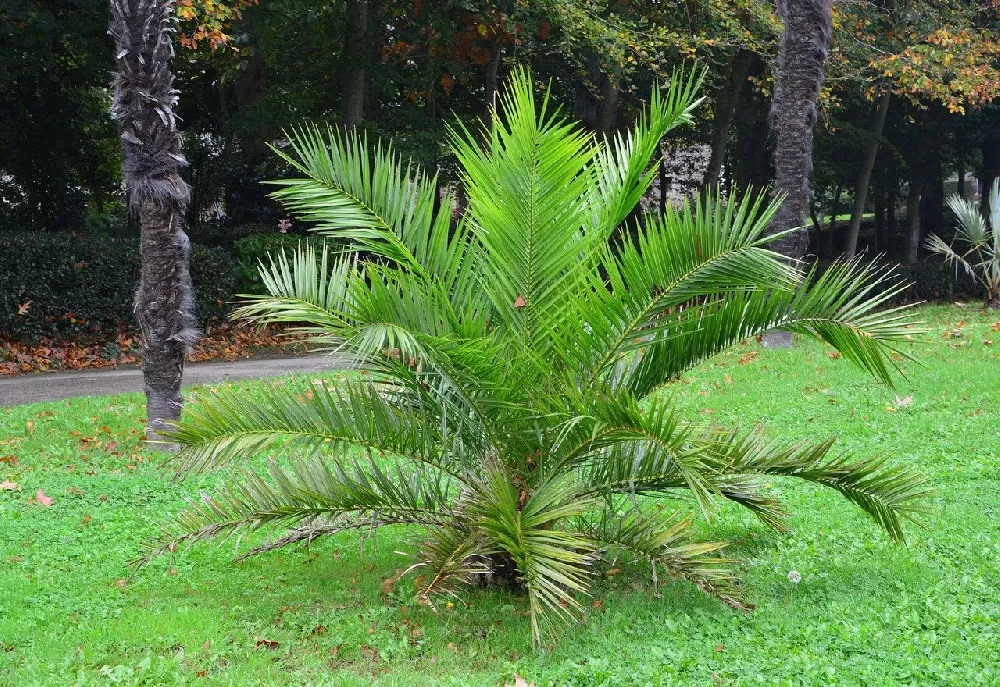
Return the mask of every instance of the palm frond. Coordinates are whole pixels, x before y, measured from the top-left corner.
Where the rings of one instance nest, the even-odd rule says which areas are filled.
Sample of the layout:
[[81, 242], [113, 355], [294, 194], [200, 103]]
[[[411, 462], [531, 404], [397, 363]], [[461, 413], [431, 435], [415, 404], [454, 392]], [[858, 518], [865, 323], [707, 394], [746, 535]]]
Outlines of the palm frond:
[[735, 576], [730, 566], [736, 561], [708, 556], [726, 546], [724, 542], [690, 542], [688, 532], [692, 521], [675, 512], [642, 509], [635, 507], [622, 514], [606, 515], [594, 523], [582, 522], [580, 530], [584, 535], [604, 548], [617, 550], [650, 561], [654, 567], [662, 567], [671, 577], [689, 582], [705, 593], [718, 598], [730, 607], [740, 610], [751, 610], [751, 606], [744, 601]]
[[746, 433], [730, 432], [710, 440], [713, 468], [716, 473], [723, 476], [763, 475], [793, 477], [834, 489], [860, 508], [896, 541], [904, 541], [901, 519], [917, 520], [918, 516], [930, 512], [928, 498], [931, 494], [926, 477], [904, 466], [892, 464], [883, 457], [857, 458], [848, 454], [837, 456], [830, 455], [834, 442], [833, 438], [818, 442], [785, 443], [767, 439], [757, 432]]
[[437, 413], [432, 408], [404, 406], [373, 387], [350, 382], [338, 389], [322, 384], [289, 385], [272, 389], [265, 397], [251, 398], [236, 388], [224, 388], [188, 406], [182, 420], [169, 434], [170, 440], [180, 445], [181, 450], [167, 462], [182, 477], [190, 472], [217, 468], [239, 457], [253, 455], [266, 449], [279, 450], [285, 453], [314, 454], [321, 451], [342, 451], [352, 447], [383, 452], [417, 463], [424, 463], [460, 475], [460, 466], [448, 464], [447, 449], [452, 437], [440, 434]]
[[523, 579], [528, 594], [533, 643], [537, 646], [541, 641], [541, 623], [543, 618], [554, 617], [569, 620], [582, 608], [574, 595], [587, 592], [592, 543], [578, 534], [552, 527], [558, 522], [583, 515], [595, 505], [592, 499], [579, 497], [569, 479], [559, 478], [547, 480], [530, 493], [525, 488], [519, 493], [512, 476], [496, 466], [486, 474], [476, 490], [468, 512], [474, 516], [476, 524], [496, 546], [510, 555]]
[[533, 350], [545, 349], [548, 336], [563, 314], [560, 305], [573, 282], [571, 277], [586, 242], [582, 229], [589, 222], [589, 209], [581, 200], [590, 190], [593, 177], [588, 165], [594, 154], [591, 137], [550, 107], [547, 94], [540, 105], [536, 102], [533, 83], [527, 71], [516, 70], [500, 103], [501, 116], [495, 117], [485, 147], [462, 124], [451, 130], [451, 142], [463, 170], [462, 180], [469, 198], [468, 211], [474, 235], [484, 250], [481, 288], [489, 295], [498, 320], [506, 329], [517, 334], [523, 346]]
[[[295, 460], [289, 470], [272, 462], [269, 469], [269, 481], [254, 471], [246, 471], [214, 497], [204, 496], [200, 502], [189, 502], [188, 509], [180, 513], [173, 524], [162, 529], [158, 537], [147, 543], [147, 553], [138, 563], [143, 564], [160, 553], [175, 550], [179, 544], [220, 537], [225, 538], [255, 531], [263, 527], [291, 526], [342, 515], [369, 516], [369, 524], [374, 526], [391, 522], [403, 522], [430, 525], [442, 524], [450, 520], [450, 492], [455, 479], [427, 465], [416, 465], [404, 470], [400, 465], [385, 470], [373, 461], [327, 461], [320, 457]], [[292, 536], [284, 543], [292, 543], [297, 540]]]
[[442, 596], [456, 598], [460, 588], [473, 583], [477, 578], [488, 574], [490, 570], [486, 557], [496, 552], [488, 540], [479, 529], [461, 526], [456, 523], [452, 523], [447, 526], [430, 527], [419, 554], [421, 560], [406, 571], [419, 571], [418, 585], [421, 599], [433, 606], [432, 598]]

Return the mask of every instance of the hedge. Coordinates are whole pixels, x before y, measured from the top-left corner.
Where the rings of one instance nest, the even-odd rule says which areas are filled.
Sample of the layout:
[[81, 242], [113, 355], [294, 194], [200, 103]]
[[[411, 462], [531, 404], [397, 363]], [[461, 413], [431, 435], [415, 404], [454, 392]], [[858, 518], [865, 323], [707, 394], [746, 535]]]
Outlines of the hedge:
[[[66, 233], [4, 232], [0, 235], [0, 336], [31, 343], [42, 337], [99, 339], [123, 325], [130, 326], [134, 323], [132, 304], [139, 273], [140, 259], [138, 239]], [[223, 248], [196, 246], [192, 250], [191, 271], [196, 293], [197, 315], [202, 324], [227, 316], [239, 277], [239, 263]]]

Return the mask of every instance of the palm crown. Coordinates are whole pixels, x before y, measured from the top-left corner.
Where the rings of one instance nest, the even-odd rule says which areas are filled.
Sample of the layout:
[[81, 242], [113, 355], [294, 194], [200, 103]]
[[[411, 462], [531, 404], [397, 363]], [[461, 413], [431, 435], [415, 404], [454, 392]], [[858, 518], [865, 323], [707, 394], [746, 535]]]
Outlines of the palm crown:
[[895, 539], [902, 539], [900, 521], [922, 510], [924, 478], [878, 459], [831, 456], [831, 441], [786, 444], [752, 433], [686, 424], [656, 391], [663, 383], [735, 343], [776, 327], [821, 338], [882, 381], [890, 381], [892, 349], [907, 336], [908, 320], [899, 310], [875, 311], [903, 287], [886, 283], [892, 275], [857, 262], [837, 264], [806, 287], [807, 275], [766, 247], [765, 229], [777, 206], [756, 198], [719, 200], [643, 218], [624, 239], [618, 231], [651, 183], [650, 161], [666, 131], [691, 120], [700, 78], [676, 76], [627, 136], [599, 142], [553, 111], [546, 95], [539, 103], [529, 74], [516, 72], [490, 129], [474, 133], [458, 125], [449, 133], [469, 205], [455, 223], [449, 198], [436, 210], [436, 183], [365, 140], [310, 128], [295, 133], [287, 160], [302, 176], [279, 182], [275, 196], [320, 233], [348, 240], [350, 248], [336, 255], [304, 248], [261, 269], [270, 295], [255, 298], [238, 313], [258, 321], [293, 323], [316, 340], [349, 352], [367, 373], [341, 385], [279, 390], [260, 402], [224, 390], [193, 405], [173, 434], [180, 472], [214, 467], [264, 450], [289, 456], [265, 475], [250, 471], [216, 496], [191, 505], [151, 546], [154, 554], [178, 543], [275, 526], [284, 532], [251, 553], [350, 529], [408, 524], [419, 547], [420, 595], [429, 603], [479, 576], [510, 569], [528, 596], [533, 640], [539, 642], [542, 617], [573, 616], [598, 562], [610, 554], [633, 556], [738, 608], [746, 605], [718, 542], [689, 541], [690, 513], [710, 516], [719, 498], [746, 506], [769, 526], [783, 528], [786, 513], [764, 483], [772, 475], [797, 477], [835, 489], [866, 512]]

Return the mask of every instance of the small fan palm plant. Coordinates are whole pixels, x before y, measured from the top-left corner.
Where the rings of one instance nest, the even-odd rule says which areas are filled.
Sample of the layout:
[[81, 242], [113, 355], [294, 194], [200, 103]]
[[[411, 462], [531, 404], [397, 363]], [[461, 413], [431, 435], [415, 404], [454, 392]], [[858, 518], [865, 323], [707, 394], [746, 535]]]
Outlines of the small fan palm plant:
[[959, 221], [953, 244], [949, 244], [936, 235], [929, 235], [926, 244], [927, 249], [943, 256], [947, 262], [963, 268], [969, 276], [976, 280], [983, 286], [986, 293], [985, 307], [989, 309], [1000, 309], [1000, 179], [996, 179], [991, 186], [988, 199], [990, 211], [988, 220], [981, 214], [978, 205], [955, 193], [947, 199], [947, 204]]
[[430, 604], [479, 579], [516, 586], [527, 595], [533, 641], [539, 643], [544, 619], [574, 616], [601, 561], [622, 555], [647, 561], [655, 574], [685, 580], [736, 609], [748, 606], [719, 542], [690, 539], [692, 516], [710, 517], [723, 499], [745, 506], [770, 527], [785, 529], [786, 512], [767, 484], [775, 476], [795, 477], [837, 490], [898, 541], [903, 537], [901, 522], [924, 509], [925, 479], [881, 459], [832, 455], [830, 440], [787, 444], [755, 433], [685, 423], [658, 390], [671, 379], [732, 345], [776, 327], [820, 338], [883, 382], [890, 382], [892, 352], [910, 333], [905, 312], [877, 309], [903, 287], [883, 284], [892, 274], [855, 262], [838, 263], [806, 287], [807, 275], [767, 247], [766, 227], [777, 207], [759, 198], [719, 200], [645, 217], [632, 234], [617, 231], [652, 182], [650, 161], [665, 133], [691, 119], [700, 78], [676, 76], [628, 135], [601, 142], [564, 119], [535, 90], [527, 72], [515, 73], [488, 130], [471, 132], [458, 123], [449, 134], [468, 197], [467, 211], [453, 222], [450, 199], [435, 208], [436, 182], [356, 136], [310, 128], [297, 131], [285, 158], [301, 176], [277, 182], [276, 198], [321, 234], [350, 242], [339, 255], [307, 248], [278, 256], [261, 271], [270, 295], [253, 298], [238, 314], [261, 323], [291, 323], [323, 345], [347, 351], [364, 371], [347, 382], [275, 390], [263, 401], [224, 389], [193, 404], [170, 437], [182, 447], [174, 460], [182, 475], [266, 452], [277, 458], [265, 474], [246, 468], [215, 496], [194, 503], [151, 544], [150, 556], [179, 544], [267, 528], [279, 531], [249, 554], [344, 531], [408, 525], [417, 551], [413, 567], [421, 598]]

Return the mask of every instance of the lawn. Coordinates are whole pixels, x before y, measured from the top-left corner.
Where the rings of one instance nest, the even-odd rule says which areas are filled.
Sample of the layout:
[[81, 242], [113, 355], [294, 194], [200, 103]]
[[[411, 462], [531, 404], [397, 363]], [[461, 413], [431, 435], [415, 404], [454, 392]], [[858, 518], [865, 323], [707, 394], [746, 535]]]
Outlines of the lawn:
[[[790, 351], [770, 351], [750, 341], [664, 388], [692, 420], [749, 426], [760, 420], [766, 431], [792, 438], [836, 434], [843, 449], [864, 455], [881, 452], [926, 473], [937, 489], [935, 512], [923, 528], [908, 526], [908, 547], [894, 545], [855, 509], [834, 493], [798, 484], [776, 484], [794, 513], [792, 534], [773, 534], [743, 512], [725, 507], [702, 535], [729, 540], [755, 611], [741, 615], [681, 584], [652, 585], [646, 568], [611, 568], [595, 588], [584, 623], [562, 629], [544, 653], [532, 652], [524, 600], [501, 592], [469, 592], [467, 603], [434, 611], [414, 604], [411, 584], [392, 585], [393, 574], [409, 565], [403, 545], [386, 533], [360, 544], [355, 534], [232, 564], [233, 544], [196, 546], [156, 560], [138, 573], [127, 566], [147, 537], [189, 498], [225, 479], [225, 474], [200, 475], [176, 485], [138, 445], [144, 419], [140, 396], [92, 398], [0, 409], [0, 574], [0, 685], [203, 684], [236, 685], [512, 685], [516, 673], [540, 685], [1000, 685], [1000, 324], [973, 304], [925, 307], [920, 311], [932, 330], [927, 344], [913, 346], [921, 364], [906, 363], [896, 390], [884, 389], [818, 344], [803, 342]], [[255, 383], [247, 392], [266, 393], [267, 383]], [[802, 574], [798, 585], [788, 580], [791, 570]]]

